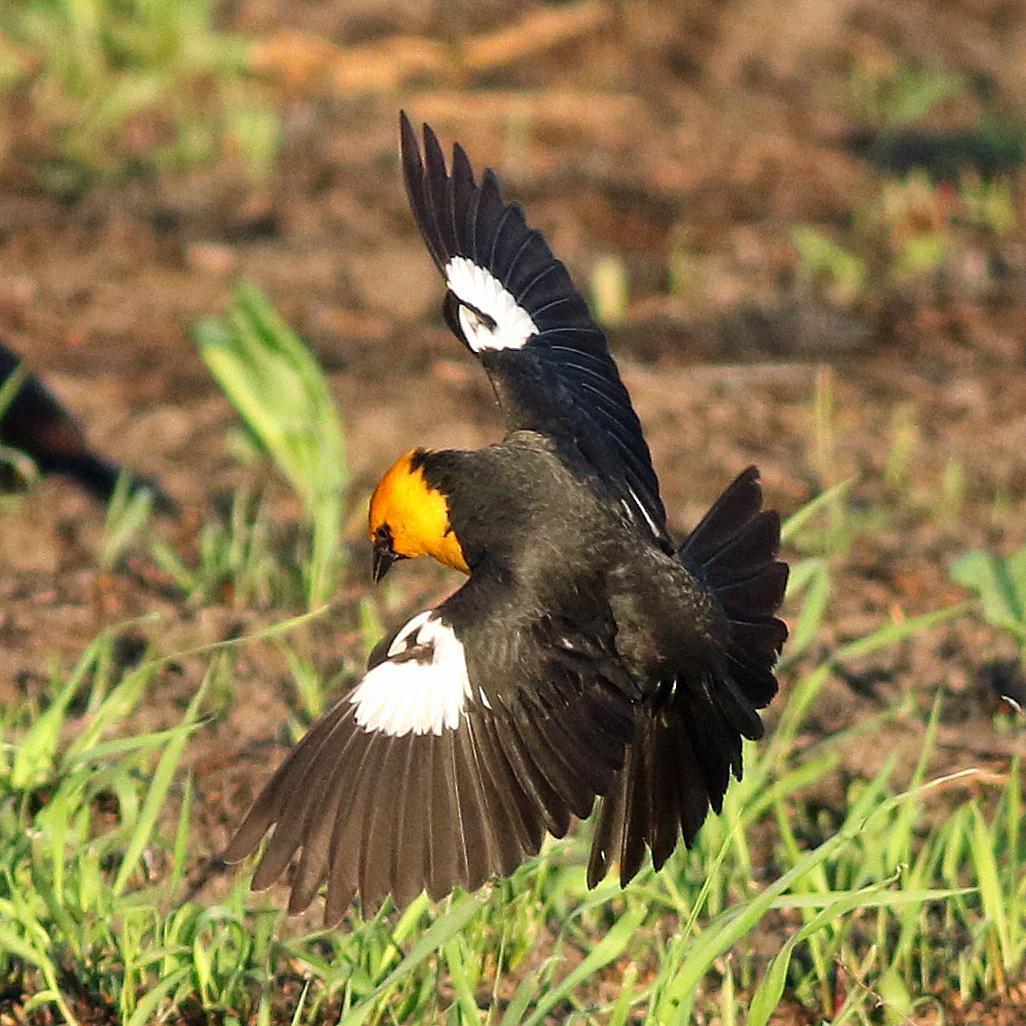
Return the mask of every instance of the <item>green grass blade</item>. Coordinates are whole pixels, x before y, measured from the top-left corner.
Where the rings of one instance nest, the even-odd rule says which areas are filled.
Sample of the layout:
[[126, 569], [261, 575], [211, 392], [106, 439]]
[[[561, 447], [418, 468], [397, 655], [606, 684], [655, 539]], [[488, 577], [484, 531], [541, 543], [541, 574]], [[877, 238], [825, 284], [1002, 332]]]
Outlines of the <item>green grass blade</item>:
[[480, 1013], [475, 996], [473, 984], [468, 973], [460, 936], [458, 935], [445, 944], [442, 950], [456, 997], [456, 1002], [464, 1022], [469, 1023], [480, 1022]]
[[534, 1026], [543, 1021], [552, 1008], [564, 1000], [584, 981], [621, 956], [648, 914], [646, 906], [640, 905], [629, 909], [605, 935], [592, 947], [583, 960], [554, 987], [550, 988], [537, 1005], [532, 1015], [525, 1020], [525, 1026]]
[[1000, 877], [995, 854], [996, 841], [994, 828], [989, 827], [978, 806], [973, 804], [973, 840], [971, 849], [978, 880], [985, 915], [996, 935], [1003, 967], [1007, 972], [1013, 969], [1012, 948], [1006, 906], [1007, 902], [1000, 885]]
[[19, 743], [13, 761], [10, 785], [18, 790], [33, 785], [52, 770], [57, 751], [60, 734], [66, 718], [69, 705], [81, 686], [88, 672], [99, 663], [104, 652], [111, 645], [111, 635], [105, 632], [91, 642], [51, 704], [32, 724]]
[[919, 633], [955, 617], [966, 611], [968, 603], [957, 603], [921, 615], [891, 622], [864, 637], [841, 646], [835, 651], [833, 659], [835, 663], [863, 657], [881, 649], [908, 639]]
[[153, 833], [157, 821], [181, 760], [185, 744], [192, 732], [208, 682], [214, 667], [213, 662], [207, 676], [188, 706], [182, 723], [175, 730], [159, 760], [144, 801], [142, 808], [112, 887], [113, 895], [118, 896], [123, 893], [140, 858]]
[[473, 895], [464, 895], [453, 903], [449, 910], [429, 927], [407, 955], [385, 979], [379, 983], [367, 997], [349, 1010], [339, 1021], [339, 1026], [360, 1026], [374, 1009], [379, 998], [408, 976], [424, 961], [440, 949], [465, 928], [485, 904], [484, 897]]
[[830, 575], [827, 561], [818, 557], [800, 561], [793, 569], [788, 584], [788, 597], [804, 593], [804, 599], [797, 619], [791, 632], [780, 663], [782, 667], [795, 660], [805, 651], [820, 629], [824, 620], [830, 596]]
[[519, 983], [513, 996], [508, 1005], [499, 1026], [520, 1026], [529, 1007], [543, 987], [543, 979], [547, 972], [548, 967], [544, 966], [524, 976]]
[[155, 1014], [159, 1005], [189, 974], [188, 967], [177, 970], [163, 979], [146, 994], [136, 1007], [130, 1018], [125, 1022], [125, 1026], [143, 1026], [159, 1020]]
[[836, 503], [843, 500], [855, 482], [855, 478], [849, 478], [830, 487], [812, 499], [785, 519], [781, 527], [781, 542], [787, 544], [794, 540], [817, 514], [832, 507]]

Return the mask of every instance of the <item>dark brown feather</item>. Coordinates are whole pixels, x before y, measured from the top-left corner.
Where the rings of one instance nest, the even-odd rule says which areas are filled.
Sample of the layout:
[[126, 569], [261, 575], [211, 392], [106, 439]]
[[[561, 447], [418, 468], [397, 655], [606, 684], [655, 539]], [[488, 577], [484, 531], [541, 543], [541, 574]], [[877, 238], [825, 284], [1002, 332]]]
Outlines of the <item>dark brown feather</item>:
[[344, 722], [349, 728], [345, 737], [336, 729], [318, 751], [318, 759], [302, 782], [310, 797], [298, 826], [302, 841], [302, 849], [293, 879], [289, 908], [293, 913], [307, 908], [329, 871], [330, 847], [335, 824], [350, 800], [354, 778], [360, 764], [361, 730], [349, 716]]
[[427, 884], [428, 893], [435, 901], [448, 894], [456, 883], [465, 887], [467, 883], [466, 855], [460, 822], [455, 807], [455, 788], [451, 738], [447, 732], [441, 736], [431, 736], [432, 792], [428, 813], [430, 866]]
[[493, 831], [493, 819], [488, 815], [481, 791], [479, 774], [473, 752], [470, 732], [466, 730], [454, 732], [454, 775], [457, 797], [456, 806], [459, 812], [467, 862], [467, 889], [476, 890], [497, 869], [500, 861]]
[[339, 806], [332, 832], [329, 848], [328, 885], [324, 916], [325, 926], [333, 925], [341, 919], [353, 898], [359, 885], [359, 867], [362, 829], [364, 825], [366, 809], [374, 791], [374, 784], [378, 778], [378, 769], [384, 757], [383, 746], [373, 743], [376, 739], [368, 733], [361, 732], [356, 735], [358, 742], [354, 762], [356, 768], [351, 785], [341, 793], [349, 795], [349, 801]]
[[537, 807], [546, 831], [556, 837], [563, 837], [569, 828], [570, 816], [568, 808], [548, 782], [547, 777], [535, 762], [529, 746], [522, 737], [524, 728], [512, 718], [497, 725], [496, 736], [516, 777]]
[[472, 727], [485, 764], [488, 768], [491, 786], [496, 796], [496, 801], [505, 807], [519, 846], [525, 854], [533, 855], [538, 853], [544, 833], [540, 812], [537, 805], [526, 791], [514, 767], [507, 758], [497, 734], [502, 727], [489, 717], [480, 717], [472, 720]]
[[424, 750], [428, 742], [425, 737], [410, 737], [406, 749], [406, 760], [397, 782], [398, 794], [396, 800], [392, 842], [390, 854], [390, 873], [393, 884], [393, 900], [398, 907], [405, 907], [424, 889], [427, 876], [427, 857], [426, 816], [429, 797], [428, 779], [424, 771]]

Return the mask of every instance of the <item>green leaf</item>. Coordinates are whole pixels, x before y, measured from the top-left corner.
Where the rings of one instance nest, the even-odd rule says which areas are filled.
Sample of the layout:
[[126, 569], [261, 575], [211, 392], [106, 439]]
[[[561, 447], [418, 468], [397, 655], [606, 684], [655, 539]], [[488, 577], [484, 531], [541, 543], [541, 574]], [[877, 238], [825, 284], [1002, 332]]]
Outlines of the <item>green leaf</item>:
[[1026, 546], [1007, 558], [980, 550], [967, 551], [951, 568], [950, 577], [958, 584], [976, 593], [982, 599], [984, 615], [992, 625], [1012, 631], [1021, 641], [1026, 640]]

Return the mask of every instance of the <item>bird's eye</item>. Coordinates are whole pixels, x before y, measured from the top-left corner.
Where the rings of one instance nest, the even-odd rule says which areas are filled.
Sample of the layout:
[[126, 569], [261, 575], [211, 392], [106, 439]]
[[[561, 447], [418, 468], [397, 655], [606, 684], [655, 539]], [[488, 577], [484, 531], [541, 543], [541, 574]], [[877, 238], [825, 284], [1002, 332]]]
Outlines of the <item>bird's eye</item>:
[[374, 530], [374, 542], [387, 545], [392, 545], [393, 538], [391, 529], [388, 524], [382, 524]]

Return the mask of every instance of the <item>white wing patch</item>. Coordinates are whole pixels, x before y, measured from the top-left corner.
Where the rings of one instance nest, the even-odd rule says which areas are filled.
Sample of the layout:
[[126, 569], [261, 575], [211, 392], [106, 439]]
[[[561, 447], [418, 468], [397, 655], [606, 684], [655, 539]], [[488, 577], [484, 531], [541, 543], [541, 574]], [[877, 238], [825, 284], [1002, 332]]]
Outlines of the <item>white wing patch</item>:
[[[440, 736], [445, 729], [454, 730], [458, 728], [467, 700], [472, 698], [463, 645], [452, 630], [429, 610], [414, 617], [400, 631], [389, 647], [387, 659], [369, 671], [350, 695], [349, 702], [356, 706], [355, 720], [364, 730], [399, 737], [412, 733], [419, 735], [431, 733]], [[423, 658], [402, 656], [415, 646], [426, 650]]]
[[445, 274], [448, 287], [462, 303], [466, 303], [485, 314], [495, 322], [493, 327], [477, 316], [474, 311], [462, 305], [459, 309], [460, 324], [470, 347], [475, 353], [485, 350], [518, 349], [523, 347], [529, 338], [538, 333], [538, 329], [528, 312], [517, 304], [513, 296], [493, 274], [465, 257], [456, 255], [445, 265]]

